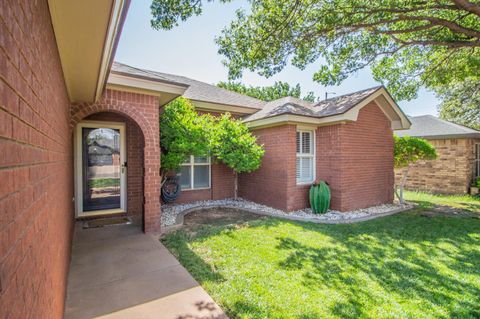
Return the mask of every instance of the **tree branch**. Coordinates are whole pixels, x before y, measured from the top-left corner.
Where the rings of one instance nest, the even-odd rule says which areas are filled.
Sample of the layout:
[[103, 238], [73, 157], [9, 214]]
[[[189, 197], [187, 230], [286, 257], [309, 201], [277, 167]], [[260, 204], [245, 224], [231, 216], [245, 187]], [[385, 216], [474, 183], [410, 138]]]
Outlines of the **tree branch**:
[[450, 0], [457, 5], [457, 7], [461, 8], [478, 16], [480, 16], [480, 5], [473, 3], [469, 1], [463, 0]]

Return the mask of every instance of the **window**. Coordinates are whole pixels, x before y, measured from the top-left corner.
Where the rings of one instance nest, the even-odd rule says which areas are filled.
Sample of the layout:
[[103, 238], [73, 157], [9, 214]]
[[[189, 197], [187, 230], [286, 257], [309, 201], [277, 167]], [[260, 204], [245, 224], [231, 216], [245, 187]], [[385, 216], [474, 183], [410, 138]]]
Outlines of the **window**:
[[210, 188], [210, 165], [211, 165], [209, 157], [205, 157], [189, 156], [186, 160], [182, 165], [181, 168], [180, 185], [183, 190], [194, 189], [199, 189]]
[[296, 174], [297, 184], [310, 183], [314, 181], [315, 177], [315, 167], [314, 136], [313, 131], [297, 131], [296, 136]]
[[476, 143], [478, 144], [475, 144], [475, 154], [474, 165], [474, 169], [475, 179], [479, 178], [480, 176], [480, 143]]

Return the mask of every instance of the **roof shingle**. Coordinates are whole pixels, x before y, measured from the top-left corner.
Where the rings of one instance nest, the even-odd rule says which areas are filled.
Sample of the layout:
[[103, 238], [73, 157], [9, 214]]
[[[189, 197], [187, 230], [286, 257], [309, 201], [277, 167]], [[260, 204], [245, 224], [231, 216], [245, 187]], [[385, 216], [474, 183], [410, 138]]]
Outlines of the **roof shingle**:
[[167, 81], [173, 83], [177, 83], [188, 87], [183, 95], [184, 97], [192, 100], [212, 103], [243, 107], [256, 109], [260, 109], [264, 106], [265, 102], [261, 100], [244, 95], [215, 86], [210, 84], [185, 77], [171, 74], [148, 70], [136, 68], [115, 61], [112, 65], [112, 71], [139, 77], [145, 77], [153, 79], [151, 80]]
[[361, 102], [382, 87], [382, 86], [372, 88], [363, 90], [318, 102], [317, 104], [310, 103], [304, 100], [292, 97], [287, 97], [279, 99], [266, 103], [264, 107], [260, 111], [245, 118], [245, 122], [267, 118], [283, 114], [288, 114], [321, 118], [329, 116], [343, 114]]
[[476, 138], [480, 138], [480, 131], [479, 131], [460, 125], [441, 119], [431, 115], [421, 115], [423, 116], [409, 117], [412, 124], [409, 130], [404, 130], [396, 131], [395, 134], [399, 136], [407, 136], [429, 138], [463, 138], [467, 137]]

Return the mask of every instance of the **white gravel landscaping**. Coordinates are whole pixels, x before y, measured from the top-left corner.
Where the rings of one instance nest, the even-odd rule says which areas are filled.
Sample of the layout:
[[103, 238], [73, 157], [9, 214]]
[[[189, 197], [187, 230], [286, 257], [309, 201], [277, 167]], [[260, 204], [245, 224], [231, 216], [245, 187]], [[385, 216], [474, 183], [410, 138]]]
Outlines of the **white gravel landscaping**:
[[389, 215], [410, 209], [414, 206], [407, 204], [402, 205], [398, 204], [388, 204], [351, 211], [345, 212], [330, 210], [323, 214], [313, 214], [310, 208], [291, 212], [287, 212], [267, 206], [242, 199], [235, 200], [233, 199], [225, 199], [221, 200], [214, 200], [200, 201], [184, 204], [171, 204], [162, 206], [162, 226], [171, 226], [178, 225], [183, 223], [183, 216], [190, 212], [198, 209], [220, 207], [237, 208], [261, 215], [265, 215], [293, 220], [306, 221], [321, 223], [349, 223], [371, 219], [377, 217]]

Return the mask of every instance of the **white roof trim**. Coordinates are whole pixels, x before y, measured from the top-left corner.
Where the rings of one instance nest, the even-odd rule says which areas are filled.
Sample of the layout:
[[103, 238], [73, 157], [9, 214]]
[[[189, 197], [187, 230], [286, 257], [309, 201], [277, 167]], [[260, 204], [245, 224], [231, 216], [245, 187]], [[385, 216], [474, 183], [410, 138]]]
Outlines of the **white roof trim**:
[[103, 93], [105, 82], [110, 70], [110, 63], [113, 54], [115, 43], [116, 34], [121, 33], [122, 21], [121, 22], [123, 9], [126, 5], [124, 0], [118, 0], [114, 2], [112, 8], [112, 12], [109, 23], [106, 38], [102, 55], [100, 68], [99, 72], [99, 76], [97, 82], [97, 86], [95, 96], [95, 100], [99, 99]]
[[121, 90], [124, 89], [130, 91], [141, 92], [147, 93], [147, 94], [160, 96], [162, 93], [166, 93], [175, 94], [179, 96], [183, 94], [186, 91], [187, 87], [183, 85], [178, 85], [156, 81], [147, 80], [142, 78], [132, 77], [114, 73], [110, 73], [107, 83], [107, 87]]

